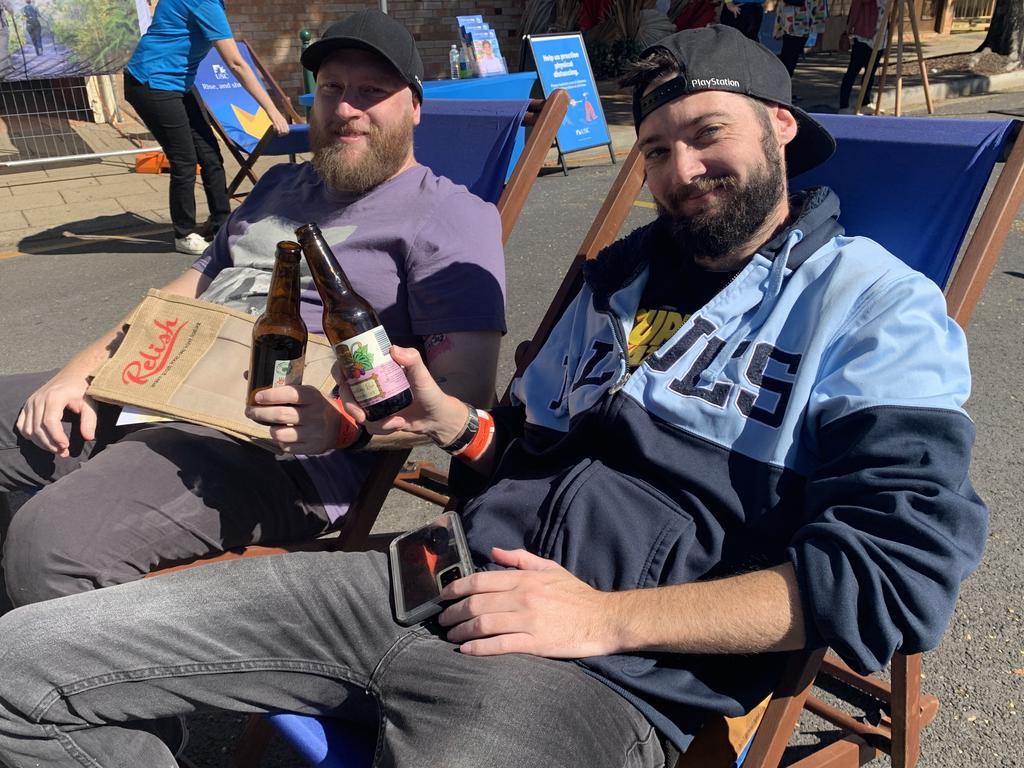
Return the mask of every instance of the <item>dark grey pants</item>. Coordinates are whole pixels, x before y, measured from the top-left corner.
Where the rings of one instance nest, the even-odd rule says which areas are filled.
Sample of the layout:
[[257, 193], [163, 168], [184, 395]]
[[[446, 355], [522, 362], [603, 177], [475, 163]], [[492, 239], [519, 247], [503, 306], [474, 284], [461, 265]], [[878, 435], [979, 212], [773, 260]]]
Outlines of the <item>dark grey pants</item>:
[[[38, 491], [15, 514], [3, 542], [3, 567], [8, 593], [15, 606], [135, 580], [156, 568], [260, 541], [282, 542], [312, 537], [326, 529], [328, 520], [310, 480], [294, 459], [280, 457], [211, 429], [180, 423], [130, 428], [115, 428], [116, 408], [103, 407], [97, 442], [72, 441], [70, 458], [57, 458], [21, 437], [13, 426], [25, 399], [51, 376], [52, 372], [0, 377], [0, 492], [16, 490]], [[69, 414], [66, 426], [73, 437], [77, 434]]]
[[316, 553], [254, 558], [211, 566], [19, 608], [0, 619], [0, 759], [10, 766], [175, 768], [168, 749], [153, 734], [115, 724], [217, 707], [242, 712], [289, 711], [304, 713], [336, 712], [360, 723], [378, 740], [374, 765], [458, 768], [662, 767], [665, 756], [654, 729], [629, 702], [570, 662], [515, 655], [484, 658], [465, 656], [428, 627], [402, 628], [392, 618], [386, 560], [381, 553]]

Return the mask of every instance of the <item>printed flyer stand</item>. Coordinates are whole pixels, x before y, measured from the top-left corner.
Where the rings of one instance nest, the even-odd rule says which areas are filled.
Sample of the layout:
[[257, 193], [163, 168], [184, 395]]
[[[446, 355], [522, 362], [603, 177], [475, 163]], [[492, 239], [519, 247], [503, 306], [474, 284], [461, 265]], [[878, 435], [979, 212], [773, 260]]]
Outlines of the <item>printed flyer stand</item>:
[[568, 173], [565, 160], [566, 154], [603, 145], [607, 146], [613, 165], [616, 161], [607, 125], [592, 70], [581, 34], [575, 33], [526, 36], [544, 96], [548, 97], [555, 88], [567, 90], [570, 99], [567, 113], [556, 137], [559, 159], [564, 175]]

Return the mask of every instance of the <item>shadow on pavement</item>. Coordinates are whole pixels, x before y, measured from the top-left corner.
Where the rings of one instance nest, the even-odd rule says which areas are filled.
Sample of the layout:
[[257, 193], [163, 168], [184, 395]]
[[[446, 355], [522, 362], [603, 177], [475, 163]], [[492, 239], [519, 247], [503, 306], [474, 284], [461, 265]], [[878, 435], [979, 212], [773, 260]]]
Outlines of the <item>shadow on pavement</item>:
[[107, 253], [162, 253], [173, 252], [172, 232], [169, 225], [158, 224], [132, 213], [124, 213], [116, 215], [102, 216], [60, 225], [21, 239], [16, 246], [24, 253], [84, 255], [100, 252]]

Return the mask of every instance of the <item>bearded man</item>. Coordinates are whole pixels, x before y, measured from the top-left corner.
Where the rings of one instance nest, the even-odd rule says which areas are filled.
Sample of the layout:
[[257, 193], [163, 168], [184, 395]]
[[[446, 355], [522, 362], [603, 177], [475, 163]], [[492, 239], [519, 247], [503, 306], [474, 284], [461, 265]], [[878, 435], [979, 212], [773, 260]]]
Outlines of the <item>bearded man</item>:
[[[87, 398], [88, 377], [116, 350], [122, 336], [121, 323], [57, 372], [9, 376], [0, 382], [0, 490], [41, 489], [17, 511], [5, 542], [4, 567], [8, 591], [15, 606], [137, 579], [158, 567], [262, 541], [284, 542], [313, 536], [340, 524], [373, 459], [366, 450], [414, 444], [415, 437], [371, 441], [354, 430], [343, 430], [335, 401], [309, 386], [287, 386], [264, 391], [249, 416], [270, 426], [278, 455], [206, 428], [180, 423], [128, 429], [115, 426], [116, 410]], [[497, 209], [415, 162], [412, 130], [420, 119], [423, 65], [409, 31], [377, 10], [366, 10], [336, 23], [302, 55], [302, 63], [318, 77], [311, 123], [312, 163], [276, 165], [266, 172], [202, 257], [163, 290], [259, 314], [265, 305], [277, 242], [293, 238], [296, 226], [317, 222], [357, 291], [374, 306], [393, 342], [420, 348], [448, 392], [485, 406], [493, 396], [500, 337], [504, 330], [504, 265]], [[311, 332], [322, 333], [322, 303], [303, 264], [301, 314]]]
[[0, 621], [0, 758], [14, 765], [119, 766], [123, 754], [138, 754], [137, 764], [174, 768], [158, 740], [107, 724], [216, 706], [243, 711], [293, 710], [345, 716], [376, 741], [375, 765], [515, 768], [672, 766], [711, 714], [741, 716], [770, 693], [787, 650], [826, 644], [858, 671], [878, 670], [892, 655], [934, 648], [951, 616], [961, 580], [979, 563], [988, 515], [967, 479], [973, 426], [962, 408], [970, 384], [964, 334], [947, 316], [939, 288], [870, 240], [842, 234], [835, 195], [825, 187], [788, 197], [785, 178], [826, 160], [835, 144], [822, 126], [791, 104], [790, 77], [777, 57], [731, 28], [717, 26], [676, 33], [650, 49], [634, 78], [634, 116], [651, 191], [663, 210], [657, 220], [610, 247], [585, 268], [584, 286], [514, 389], [514, 405], [482, 412], [440, 390], [415, 349], [392, 348], [414, 391], [413, 405], [369, 428], [423, 434], [456, 457], [472, 496], [461, 512], [477, 572], [444, 586], [440, 616], [416, 627], [401, 627], [391, 611], [387, 562], [381, 553], [320, 553], [251, 558], [18, 609]]

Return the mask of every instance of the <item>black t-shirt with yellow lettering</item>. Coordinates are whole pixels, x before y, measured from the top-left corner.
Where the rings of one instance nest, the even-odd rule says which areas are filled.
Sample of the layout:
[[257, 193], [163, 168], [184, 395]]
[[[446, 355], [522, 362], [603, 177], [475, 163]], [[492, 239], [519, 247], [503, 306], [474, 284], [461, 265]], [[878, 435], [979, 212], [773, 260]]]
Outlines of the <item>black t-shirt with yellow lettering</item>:
[[698, 268], [690, 258], [669, 248], [659, 249], [652, 260], [649, 275], [628, 341], [629, 367], [631, 371], [638, 367], [648, 355], [657, 350], [694, 313], [709, 301], [732, 280], [736, 272], [712, 272]]

